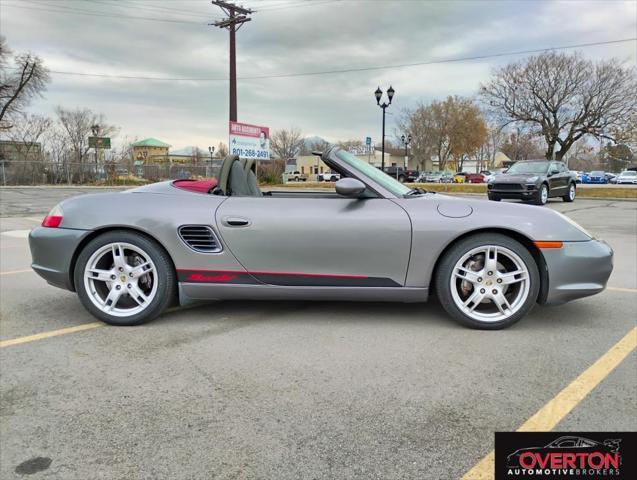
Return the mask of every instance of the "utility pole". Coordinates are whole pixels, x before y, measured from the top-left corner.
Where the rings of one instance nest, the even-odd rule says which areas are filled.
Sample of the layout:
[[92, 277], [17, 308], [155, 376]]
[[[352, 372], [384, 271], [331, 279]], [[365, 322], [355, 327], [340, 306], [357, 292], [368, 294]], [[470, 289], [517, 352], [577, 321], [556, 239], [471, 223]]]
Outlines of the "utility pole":
[[227, 16], [225, 19], [209, 24], [210, 25], [220, 28], [228, 29], [230, 34], [229, 49], [230, 82], [229, 93], [229, 120], [237, 122], [237, 111], [236, 58], [236, 33], [244, 23], [251, 21], [251, 19], [248, 15], [253, 14], [252, 10], [221, 0], [212, 0], [212, 4], [220, 7]]

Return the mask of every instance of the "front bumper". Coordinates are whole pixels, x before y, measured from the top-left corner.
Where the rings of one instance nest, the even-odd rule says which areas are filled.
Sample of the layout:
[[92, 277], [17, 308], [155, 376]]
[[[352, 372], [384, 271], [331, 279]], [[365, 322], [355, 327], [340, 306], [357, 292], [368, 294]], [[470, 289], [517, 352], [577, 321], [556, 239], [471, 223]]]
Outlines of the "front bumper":
[[613, 268], [613, 249], [603, 241], [594, 240], [579, 242], [564, 242], [563, 247], [559, 249], [546, 249], [542, 250], [546, 266], [548, 278], [548, 287], [543, 290], [539, 303], [550, 305], [558, 305], [576, 299], [596, 294], [604, 290]]
[[499, 197], [503, 199], [516, 199], [529, 200], [534, 198], [537, 194], [538, 190], [537, 185], [533, 184], [520, 184], [514, 183], [508, 184], [504, 183], [488, 184], [487, 188], [490, 195]]
[[29, 233], [29, 242], [32, 258], [32, 268], [51, 285], [74, 291], [72, 278], [73, 274], [71, 270], [75, 252], [82, 241], [90, 232], [86, 230], [55, 228], [36, 227]]

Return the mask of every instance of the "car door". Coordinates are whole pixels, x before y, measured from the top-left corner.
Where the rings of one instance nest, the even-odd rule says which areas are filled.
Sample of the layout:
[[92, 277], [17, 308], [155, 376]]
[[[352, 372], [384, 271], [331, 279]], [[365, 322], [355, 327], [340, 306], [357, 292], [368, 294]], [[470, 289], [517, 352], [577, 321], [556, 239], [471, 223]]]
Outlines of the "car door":
[[549, 166], [549, 174], [548, 178], [550, 190], [550, 196], [559, 196], [564, 194], [566, 189], [566, 176], [560, 167], [560, 162], [551, 162]]
[[269, 196], [257, 197], [229, 197], [216, 211], [216, 222], [225, 245], [251, 275], [266, 284], [294, 286], [360, 286], [391, 287], [404, 285], [409, 261], [411, 244], [411, 222], [406, 212], [391, 200], [378, 198], [366, 199], [350, 199], [336, 196], [319, 198], [297, 195], [286, 197]]

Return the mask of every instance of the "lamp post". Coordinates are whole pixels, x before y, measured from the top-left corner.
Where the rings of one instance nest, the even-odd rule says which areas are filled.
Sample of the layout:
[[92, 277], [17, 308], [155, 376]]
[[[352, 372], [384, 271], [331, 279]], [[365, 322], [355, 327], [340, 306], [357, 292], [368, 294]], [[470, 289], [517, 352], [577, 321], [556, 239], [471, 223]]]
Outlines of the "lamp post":
[[385, 112], [387, 107], [392, 104], [392, 99], [394, 95], [395, 91], [391, 85], [387, 91], [388, 103], [383, 102], [382, 104], [380, 103], [383, 93], [379, 86], [375, 92], [374, 91], [377, 104], [382, 109], [383, 113], [382, 118], [382, 139], [381, 143], [382, 147], [381, 170], [384, 171], [385, 167], [385, 156], [384, 158], [385, 150]]
[[401, 140], [404, 146], [405, 150], [405, 160], [404, 167], [406, 171], [409, 167], [408, 166], [408, 148], [412, 140], [412, 137], [410, 133], [406, 138], [404, 134], [401, 136]]
[[[212, 169], [213, 159], [215, 148], [214, 146], [209, 146], [208, 149], [210, 156], [210, 169]], [[208, 177], [210, 177], [210, 174], [207, 168], [206, 175]]]
[[90, 128], [95, 139], [94, 153], [95, 157], [95, 164], [97, 168], [98, 160], [98, 139], [100, 131], [100, 126], [97, 124], [93, 124]]

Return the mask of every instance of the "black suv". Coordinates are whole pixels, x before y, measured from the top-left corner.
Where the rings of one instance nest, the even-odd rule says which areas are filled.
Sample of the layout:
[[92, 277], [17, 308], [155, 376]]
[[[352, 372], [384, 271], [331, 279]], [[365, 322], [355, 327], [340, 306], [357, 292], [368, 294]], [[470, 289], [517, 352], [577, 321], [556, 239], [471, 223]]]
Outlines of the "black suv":
[[574, 173], [570, 172], [563, 162], [542, 160], [529, 160], [525, 161], [518, 161], [505, 172], [494, 177], [488, 184], [488, 200], [500, 201], [502, 199], [520, 199], [524, 201], [531, 201], [538, 205], [545, 205], [550, 197], [560, 197], [566, 202], [571, 202], [575, 199], [577, 178]]
[[405, 170], [403, 167], [391, 165], [393, 166], [386, 166], [384, 170], [385, 173], [401, 182], [415, 182], [419, 175], [419, 172], [415, 170]]

